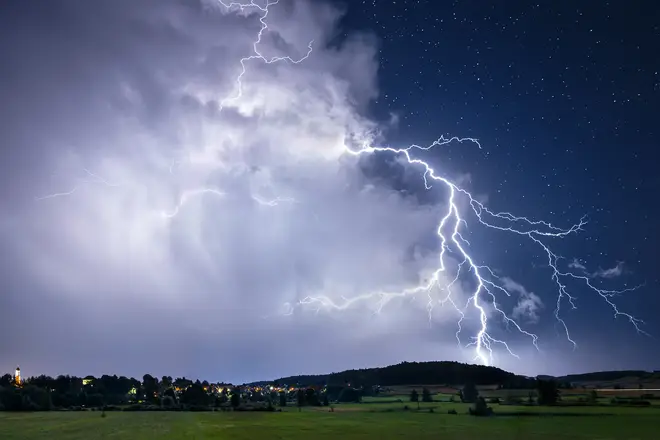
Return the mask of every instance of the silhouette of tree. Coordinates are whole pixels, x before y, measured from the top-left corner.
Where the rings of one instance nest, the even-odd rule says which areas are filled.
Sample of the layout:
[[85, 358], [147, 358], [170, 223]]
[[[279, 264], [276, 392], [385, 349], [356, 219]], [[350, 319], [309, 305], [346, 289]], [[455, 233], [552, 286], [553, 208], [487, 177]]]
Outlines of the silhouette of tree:
[[467, 403], [475, 403], [479, 395], [476, 385], [472, 381], [465, 384], [460, 392], [460, 397], [462, 402]]
[[232, 407], [232, 408], [237, 409], [240, 405], [241, 402], [240, 389], [236, 387], [232, 389], [232, 390], [230, 398], [230, 403]]
[[360, 392], [354, 388], [350, 387], [345, 387], [341, 389], [336, 400], [343, 403], [352, 402], [357, 403], [361, 402], [362, 397]]
[[541, 405], [552, 405], [556, 404], [559, 398], [559, 392], [557, 382], [553, 380], [538, 380], [537, 384], [538, 394], [538, 403]]
[[431, 402], [433, 401], [432, 396], [428, 388], [424, 387], [422, 391], [422, 401], [425, 402]]
[[13, 376], [10, 374], [6, 374], [0, 377], [0, 387], [9, 387], [13, 382]]
[[190, 386], [181, 393], [180, 401], [184, 404], [194, 406], [208, 406], [211, 402], [210, 396], [207, 393], [199, 381]]
[[318, 396], [315, 389], [310, 387], [305, 390], [305, 400], [306, 404], [314, 406], [320, 406], [320, 402]]
[[172, 387], [173, 387], [173, 380], [171, 376], [162, 376], [160, 383], [160, 388], [163, 392], [168, 389]]
[[473, 407], [469, 408], [469, 414], [476, 416], [484, 416], [491, 415], [493, 412], [492, 408], [488, 407], [487, 403], [483, 397], [477, 397]]
[[149, 374], [145, 374], [143, 377], [143, 381], [142, 383], [144, 395], [146, 400], [152, 402], [158, 402], [158, 396], [159, 390], [158, 379]]

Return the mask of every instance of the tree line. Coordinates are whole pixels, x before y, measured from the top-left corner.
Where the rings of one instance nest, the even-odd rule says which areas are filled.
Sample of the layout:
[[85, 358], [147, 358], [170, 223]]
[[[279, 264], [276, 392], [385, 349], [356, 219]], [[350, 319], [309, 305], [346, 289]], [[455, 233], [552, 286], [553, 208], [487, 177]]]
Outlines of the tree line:
[[[271, 410], [277, 406], [296, 405], [327, 405], [331, 402], [360, 402], [364, 396], [377, 395], [388, 386], [403, 385], [449, 385], [470, 386], [499, 384], [500, 388], [537, 389], [541, 383], [550, 382], [556, 389], [562, 385], [554, 381], [544, 381], [516, 375], [494, 367], [463, 364], [456, 362], [404, 362], [390, 367], [352, 370], [327, 375], [311, 376], [294, 376], [270, 382], [263, 382], [237, 386], [230, 384], [212, 384], [208, 382], [168, 376], [156, 377], [146, 373], [141, 380], [115, 375], [104, 375], [98, 378], [61, 375], [55, 378], [43, 375], [29, 378], [19, 385], [14, 383], [13, 377], [8, 374], [0, 377], [0, 410], [35, 410], [122, 407], [128, 406], [172, 409], [210, 408], [237, 409], [243, 407], [261, 407]], [[430, 394], [422, 389], [421, 400], [431, 399]]]
[[[0, 411], [43, 411], [60, 409], [79, 410], [84, 409], [163, 410], [207, 410], [217, 408], [225, 410], [267, 410], [274, 411], [276, 406], [296, 405], [300, 407], [310, 405], [318, 406], [329, 405], [329, 396], [327, 388], [311, 387], [285, 388], [275, 384], [267, 387], [239, 386], [228, 384], [211, 384], [206, 381], [193, 381], [184, 377], [174, 379], [170, 376], [156, 377], [146, 373], [141, 380], [124, 376], [104, 375], [98, 378], [61, 375], [55, 378], [43, 375], [29, 378], [20, 383], [16, 383], [10, 374], [0, 377]], [[332, 398], [336, 401], [360, 401], [355, 390], [337, 390], [332, 388]]]

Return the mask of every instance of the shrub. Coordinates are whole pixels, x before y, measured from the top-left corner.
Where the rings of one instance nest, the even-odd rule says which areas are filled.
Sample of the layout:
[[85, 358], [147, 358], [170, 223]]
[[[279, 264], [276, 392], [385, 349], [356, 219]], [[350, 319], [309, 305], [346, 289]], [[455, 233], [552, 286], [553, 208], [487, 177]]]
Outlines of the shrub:
[[168, 409], [174, 407], [176, 404], [175, 400], [170, 396], [166, 396], [162, 398], [161, 403], [162, 407]]
[[479, 396], [478, 391], [474, 383], [470, 382], [466, 383], [460, 392], [460, 397], [462, 402], [467, 403], [473, 403], [477, 401]]
[[424, 387], [422, 391], [422, 401], [425, 402], [431, 402], [433, 401], [432, 396], [428, 388]]
[[469, 408], [469, 414], [476, 416], [487, 416], [492, 415], [493, 411], [492, 408], [488, 407], [487, 403], [483, 397], [478, 397], [478, 398], [473, 407]]

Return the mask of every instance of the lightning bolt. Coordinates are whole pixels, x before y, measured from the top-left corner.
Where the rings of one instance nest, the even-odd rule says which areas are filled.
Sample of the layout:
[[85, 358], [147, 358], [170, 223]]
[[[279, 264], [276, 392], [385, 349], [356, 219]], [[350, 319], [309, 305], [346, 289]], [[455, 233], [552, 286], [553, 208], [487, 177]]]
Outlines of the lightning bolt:
[[[429, 279], [418, 285], [396, 292], [377, 291], [335, 301], [326, 295], [308, 296], [294, 304], [286, 303], [284, 314], [292, 314], [297, 307], [309, 307], [316, 310], [346, 310], [360, 303], [375, 303], [375, 315], [395, 299], [412, 298], [424, 292], [428, 298], [427, 308], [430, 322], [435, 305], [450, 305], [460, 316], [457, 322], [456, 340], [462, 346], [461, 335], [468, 310], [475, 311], [479, 318], [479, 329], [471, 338], [466, 347], [474, 347], [475, 360], [487, 365], [493, 364], [493, 345], [502, 346], [511, 356], [518, 357], [505, 341], [497, 339], [490, 334], [489, 309], [507, 325], [529, 339], [535, 348], [539, 349], [537, 335], [526, 330], [498, 305], [498, 295], [512, 296], [500, 278], [489, 266], [477, 263], [469, 250], [471, 244], [463, 236], [461, 231], [469, 226], [467, 219], [462, 217], [457, 204], [459, 198], [465, 200], [477, 222], [487, 228], [525, 237], [540, 247], [547, 257], [547, 267], [557, 292], [555, 318], [562, 327], [568, 340], [573, 346], [577, 346], [562, 315], [562, 306], [566, 304], [576, 310], [576, 297], [570, 294], [567, 286], [570, 281], [582, 283], [584, 287], [611, 307], [615, 317], [625, 317], [639, 333], [647, 334], [639, 327], [645, 322], [619, 310], [612, 297], [640, 287], [622, 290], [605, 290], [594, 285], [593, 277], [562, 270], [558, 262], [562, 259], [545, 242], [579, 233], [587, 223], [584, 217], [568, 228], [561, 228], [543, 220], [535, 220], [505, 212], [491, 211], [468, 191], [438, 173], [425, 161], [413, 156], [413, 151], [423, 151], [456, 142], [468, 142], [482, 148], [477, 138], [442, 137], [427, 146], [412, 145], [405, 148], [379, 147], [363, 143], [357, 150], [344, 145], [344, 154], [354, 156], [381, 154], [391, 154], [403, 157], [409, 166], [420, 167], [426, 190], [430, 190], [435, 183], [448, 189], [447, 207], [445, 213], [439, 221], [436, 232], [440, 245], [438, 264]], [[247, 3], [218, 1], [227, 11], [236, 10], [243, 12], [253, 9], [259, 12], [261, 26], [252, 45], [252, 53], [239, 60], [241, 68], [235, 80], [234, 92], [221, 101], [220, 110], [243, 97], [243, 79], [247, 71], [249, 62], [256, 60], [268, 64], [279, 62], [301, 63], [311, 56], [313, 49], [313, 40], [309, 42], [306, 54], [296, 60], [289, 56], [267, 57], [258, 50], [264, 33], [268, 29], [267, 18], [271, 7], [278, 4], [279, 0], [269, 1], [263, 6], [251, 1]], [[223, 198], [228, 194], [218, 188], [202, 188], [184, 192], [172, 210], [159, 212], [163, 218], [174, 218], [193, 197], [208, 196]], [[465, 304], [459, 304], [455, 296], [455, 285], [468, 274], [474, 286]], [[69, 191], [42, 197], [38, 200], [71, 195], [84, 185], [95, 184], [115, 186], [86, 170], [89, 178]], [[294, 198], [278, 197], [269, 201], [253, 195], [253, 200], [261, 205], [272, 207], [284, 202], [296, 203]], [[448, 274], [447, 253], [457, 255], [458, 264], [453, 274]], [[185, 161], [176, 159], [169, 168], [170, 174]], [[443, 286], [442, 277], [446, 273], [452, 281]]]
[[259, 60], [267, 64], [270, 64], [283, 61], [287, 61], [294, 64], [299, 64], [308, 58], [311, 54], [313, 50], [313, 39], [308, 44], [308, 50], [306, 54], [298, 59], [294, 59], [289, 56], [267, 58], [259, 51], [258, 47], [262, 40], [263, 34], [268, 28], [266, 20], [268, 16], [270, 7], [278, 4], [280, 0], [268, 1], [265, 6], [256, 5], [253, 0], [248, 3], [233, 2], [227, 3], [222, 0], [218, 2], [228, 10], [236, 8], [243, 12], [248, 9], [255, 8], [263, 13], [259, 19], [261, 26], [256, 39], [253, 43], [253, 54], [246, 57], [241, 58], [240, 62], [241, 66], [241, 72], [237, 77], [235, 82], [236, 86], [236, 91], [235, 95], [224, 99], [220, 105], [220, 109], [224, 108], [228, 103], [238, 100], [242, 97], [243, 87], [242, 80], [247, 71], [247, 62], [253, 60]]
[[[327, 296], [308, 296], [299, 301], [298, 305], [312, 305], [318, 308], [342, 310], [349, 308], [357, 303], [377, 300], [376, 314], [391, 300], [427, 292], [429, 299], [428, 308], [430, 317], [434, 304], [450, 303], [460, 315], [456, 337], [460, 345], [460, 335], [467, 308], [473, 308], [479, 316], [480, 328], [467, 346], [475, 346], [475, 359], [487, 365], [493, 364], [493, 343], [503, 346], [510, 355], [519, 358], [510, 348], [507, 342], [494, 338], [489, 332], [489, 323], [485, 297], [490, 297], [490, 305], [508, 326], [512, 326], [520, 333], [530, 338], [533, 345], [538, 350], [538, 336], [523, 329], [518, 322], [510, 317], [498, 306], [496, 292], [511, 296], [493, 270], [488, 266], [476, 264], [473, 257], [465, 248], [471, 244], [461, 236], [461, 225], [467, 226], [467, 221], [461, 217], [457, 204], [457, 196], [465, 197], [478, 222], [485, 227], [527, 237], [541, 248], [548, 257], [547, 265], [551, 273], [550, 279], [557, 285], [557, 298], [554, 316], [561, 325], [569, 342], [576, 348], [577, 344], [571, 337], [568, 326], [561, 315], [562, 302], [567, 302], [576, 310], [575, 299], [568, 291], [566, 283], [569, 279], [581, 282], [587, 289], [604, 300], [612, 309], [615, 317], [624, 317], [633, 325], [637, 332], [648, 335], [639, 326], [645, 322], [627, 313], [620, 311], [611, 298], [619, 294], [637, 289], [642, 286], [621, 290], [607, 290], [596, 287], [591, 277], [561, 270], [558, 265], [559, 256], [554, 253], [543, 240], [561, 238], [580, 232], [587, 223], [584, 217], [577, 223], [568, 228], [561, 228], [542, 220], [534, 220], [507, 212], [493, 212], [475, 198], [472, 194], [436, 172], [428, 163], [411, 155], [412, 150], [426, 150], [455, 141], [462, 142], [470, 141], [481, 148], [478, 140], [472, 138], [442, 137], [425, 147], [414, 145], [405, 148], [375, 147], [365, 144], [356, 151], [345, 145], [345, 153], [355, 156], [370, 154], [389, 153], [402, 156], [408, 164], [422, 168], [426, 189], [432, 188], [431, 181], [440, 183], [448, 189], [447, 212], [440, 220], [437, 230], [440, 246], [438, 266], [428, 282], [397, 292], [372, 292], [335, 302]], [[452, 287], [457, 283], [463, 271], [471, 273], [475, 287], [464, 306], [459, 307], [453, 297]], [[445, 286], [441, 286], [441, 274], [447, 271], [446, 256], [447, 252], [457, 253], [460, 261], [453, 280]], [[431, 293], [434, 288], [448, 292], [443, 298], [435, 300]], [[288, 312], [292, 313], [294, 306], [287, 305]]]
[[36, 197], [37, 201], [73, 195], [82, 188], [89, 185], [103, 185], [109, 187], [117, 187], [121, 185], [119, 184], [109, 183], [109, 182], [85, 168], [82, 169], [87, 174], [87, 178], [79, 178], [80, 183], [76, 185], [71, 189], [63, 192], [53, 193], [40, 197]]
[[211, 195], [222, 198], [226, 197], [226, 193], [219, 190], [220, 189], [206, 188], [199, 189], [188, 191], [183, 192], [179, 199], [179, 200], [175, 207], [170, 211], [162, 211], [161, 214], [162, 218], [170, 219], [176, 216], [180, 211], [192, 198], [203, 195]]
[[[188, 202], [193, 198], [205, 195], [210, 195], [219, 198], [224, 198], [228, 194], [218, 189], [212, 188], [199, 188], [201, 189], [192, 190], [183, 192], [174, 208], [169, 211], [161, 211], [161, 217], [168, 219], [175, 218]], [[295, 199], [288, 197], [277, 197], [270, 200], [264, 199], [258, 196], [252, 196], [252, 199], [260, 205], [264, 206], [273, 207], [277, 206], [281, 203], [296, 203]]]

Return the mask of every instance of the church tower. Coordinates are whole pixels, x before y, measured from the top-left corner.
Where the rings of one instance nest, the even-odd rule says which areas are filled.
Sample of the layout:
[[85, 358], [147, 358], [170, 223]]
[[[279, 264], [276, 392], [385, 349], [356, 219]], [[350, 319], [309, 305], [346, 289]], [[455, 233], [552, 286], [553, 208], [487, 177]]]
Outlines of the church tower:
[[16, 385], [20, 385], [21, 383], [21, 376], [20, 369], [17, 365], [15, 372], [14, 380]]

